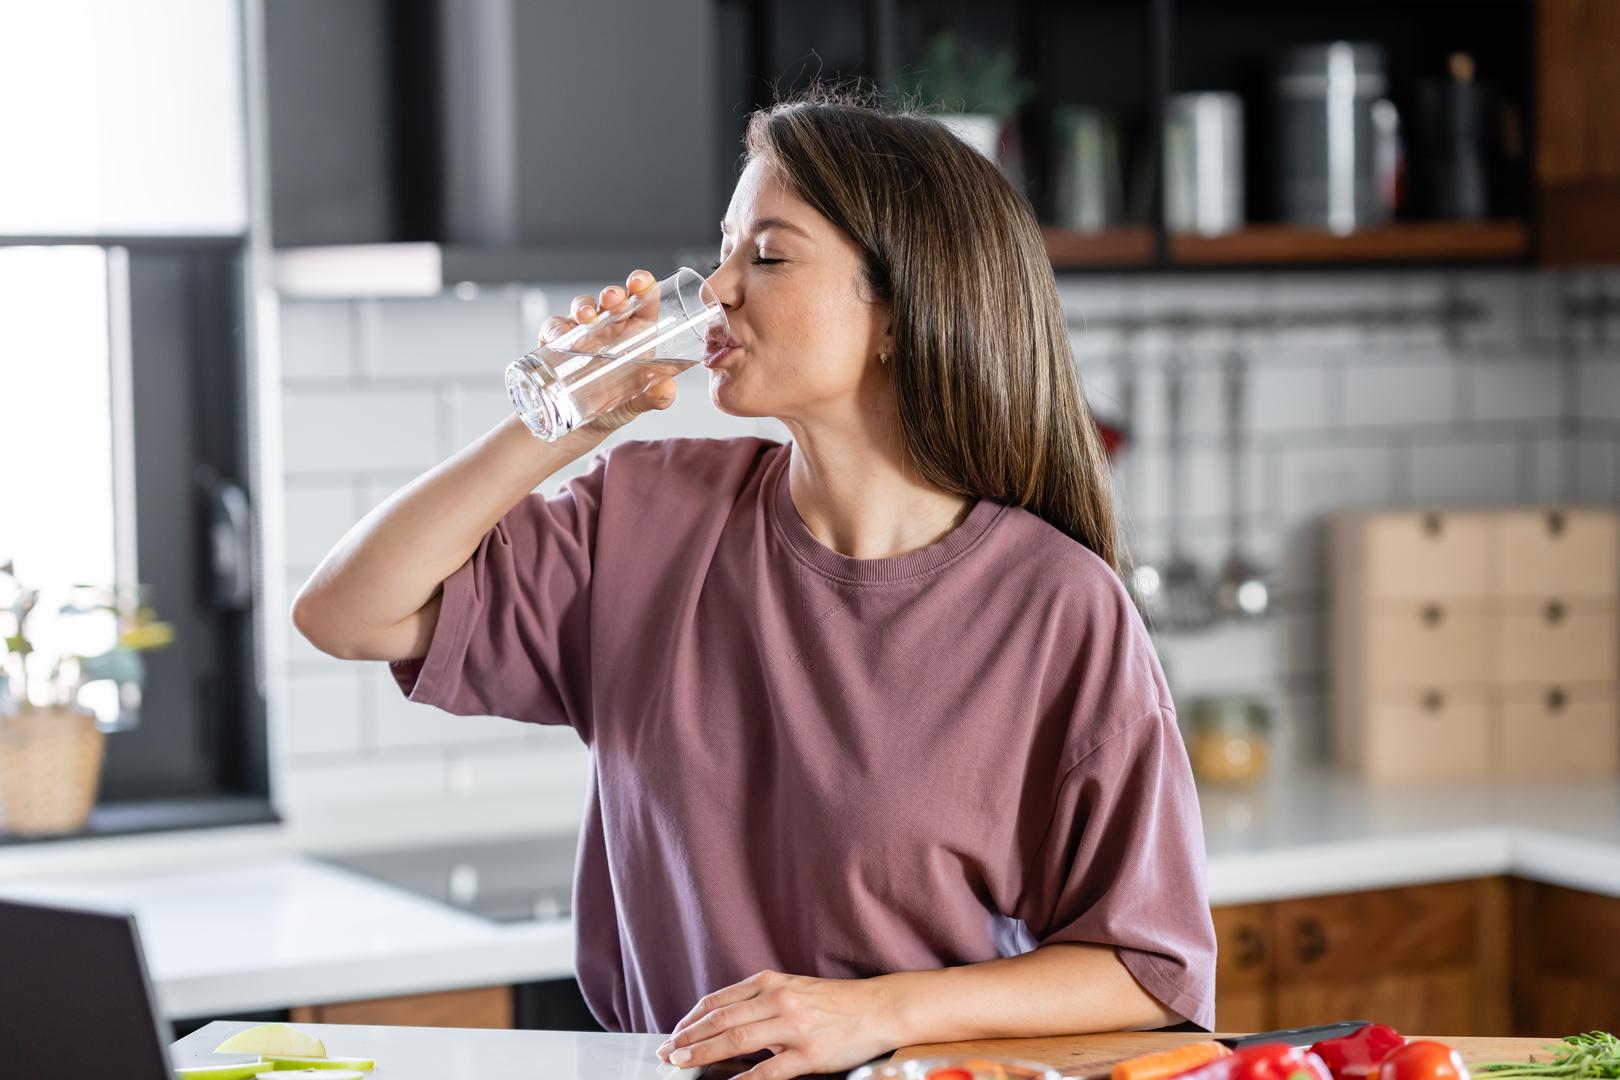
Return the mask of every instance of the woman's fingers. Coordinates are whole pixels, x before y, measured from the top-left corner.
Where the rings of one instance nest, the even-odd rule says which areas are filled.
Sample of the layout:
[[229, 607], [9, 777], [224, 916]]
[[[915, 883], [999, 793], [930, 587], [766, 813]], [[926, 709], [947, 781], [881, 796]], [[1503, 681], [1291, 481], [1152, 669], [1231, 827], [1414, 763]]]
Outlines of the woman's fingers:
[[607, 286], [598, 295], [580, 294], [572, 297], [568, 316], [552, 316], [542, 324], [539, 343], [546, 344], [581, 324], [593, 322], [603, 312], [616, 311], [633, 296], [641, 296], [656, 284], [656, 280], [650, 272], [644, 269], [637, 269], [628, 276], [626, 286]]
[[551, 316], [544, 321], [540, 331], [539, 342], [543, 345], [566, 333], [577, 325], [574, 321], [564, 316]]

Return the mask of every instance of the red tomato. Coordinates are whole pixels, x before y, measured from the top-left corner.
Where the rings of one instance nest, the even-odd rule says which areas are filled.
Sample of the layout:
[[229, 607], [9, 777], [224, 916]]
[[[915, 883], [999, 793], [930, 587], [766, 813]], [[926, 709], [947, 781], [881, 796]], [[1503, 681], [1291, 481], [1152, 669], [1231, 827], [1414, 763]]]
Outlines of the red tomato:
[[927, 1075], [926, 1080], [974, 1080], [972, 1073], [965, 1069], [954, 1067], [944, 1067], [930, 1071]]
[[1470, 1080], [1470, 1073], [1458, 1052], [1445, 1044], [1435, 1041], [1415, 1041], [1391, 1051], [1379, 1064], [1376, 1080]]

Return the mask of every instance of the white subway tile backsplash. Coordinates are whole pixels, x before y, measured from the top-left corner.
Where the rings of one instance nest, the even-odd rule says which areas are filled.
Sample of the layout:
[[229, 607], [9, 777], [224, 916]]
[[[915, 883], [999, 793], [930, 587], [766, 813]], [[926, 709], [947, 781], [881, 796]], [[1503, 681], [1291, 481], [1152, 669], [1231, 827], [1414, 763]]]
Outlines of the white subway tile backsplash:
[[289, 675], [281, 745], [285, 755], [293, 757], [316, 754], [355, 754], [361, 749], [364, 714], [362, 695], [362, 672], [357, 668], [322, 667], [318, 670], [305, 670], [299, 665]]
[[1550, 356], [1537, 360], [1478, 361], [1465, 364], [1464, 371], [1468, 386], [1469, 416], [1478, 421], [1543, 421], [1556, 419], [1561, 413], [1563, 398], [1563, 366]]
[[323, 559], [338, 540], [359, 518], [354, 484], [346, 479], [334, 482], [298, 483], [286, 486], [284, 501], [284, 551], [288, 566], [313, 567]]
[[428, 705], [410, 701], [404, 696], [385, 663], [367, 663], [362, 665], [372, 704], [372, 745], [384, 751], [408, 747], [438, 746], [445, 747], [473, 743], [521, 743], [524, 728], [534, 726], [506, 718], [487, 716], [457, 716]]
[[1398, 501], [1401, 495], [1402, 475], [1398, 470], [1396, 448], [1388, 442], [1369, 442], [1362, 444], [1299, 446], [1278, 454], [1277, 512], [1284, 521], [1295, 522], [1314, 517], [1339, 508], [1380, 506]]
[[331, 758], [295, 762], [294, 767], [283, 771], [278, 783], [278, 797], [283, 810], [295, 818], [306, 815], [330, 813], [334, 808], [383, 803], [415, 803], [444, 800], [447, 796], [444, 763], [437, 757], [420, 756], [389, 759], [372, 757], [343, 759]]
[[1249, 368], [1247, 380], [1246, 423], [1252, 433], [1319, 432], [1330, 425], [1329, 409], [1329, 371], [1321, 365], [1290, 367], [1260, 365]]
[[452, 296], [418, 300], [376, 300], [378, 313], [374, 376], [382, 380], [396, 376], [465, 377], [487, 376], [491, 385], [499, 391], [503, 368], [534, 346], [534, 342], [525, 331], [521, 316], [521, 297], [517, 291], [501, 289], [466, 300]]
[[1574, 455], [1574, 476], [1571, 494], [1574, 498], [1610, 502], [1620, 499], [1620, 441], [1612, 436], [1580, 436], [1575, 440]]
[[280, 363], [282, 375], [289, 378], [325, 378], [347, 381], [358, 373], [352, 304], [342, 301], [305, 301], [285, 300], [280, 303]]
[[1620, 420], [1620, 342], [1613, 351], [1583, 359], [1578, 363], [1577, 378], [1577, 416], [1582, 419], [1603, 420]]
[[1457, 418], [1458, 373], [1454, 364], [1414, 357], [1395, 363], [1370, 360], [1364, 364], [1347, 367], [1343, 373], [1343, 419], [1347, 426], [1383, 427], [1397, 425], [1427, 425], [1448, 424]]
[[283, 451], [288, 474], [351, 473], [367, 470], [426, 469], [437, 462], [438, 395], [434, 390], [391, 390], [325, 391], [287, 388], [283, 394]]
[[1520, 448], [1516, 442], [1467, 440], [1440, 444], [1414, 443], [1410, 448], [1411, 462], [1410, 495], [1416, 503], [1508, 502], [1522, 497]]
[[576, 802], [583, 801], [590, 771], [589, 752], [576, 738], [573, 746], [536, 747], [526, 745], [516, 750], [488, 747], [454, 749], [445, 756], [446, 788], [454, 798], [473, 798], [511, 792], [556, 792], [560, 790], [576, 790], [579, 796]]

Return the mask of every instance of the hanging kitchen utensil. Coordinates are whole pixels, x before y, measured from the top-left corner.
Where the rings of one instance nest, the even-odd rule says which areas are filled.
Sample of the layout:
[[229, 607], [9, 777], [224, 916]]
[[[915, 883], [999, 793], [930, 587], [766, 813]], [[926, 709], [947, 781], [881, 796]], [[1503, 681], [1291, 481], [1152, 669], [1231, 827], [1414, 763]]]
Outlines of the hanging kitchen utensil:
[[1247, 554], [1246, 533], [1248, 512], [1243, 461], [1247, 359], [1235, 342], [1228, 356], [1225, 371], [1226, 420], [1226, 445], [1229, 475], [1229, 550], [1218, 575], [1214, 593], [1215, 608], [1219, 615], [1236, 618], [1252, 618], [1265, 615], [1270, 608], [1270, 588], [1267, 572]]
[[1185, 550], [1183, 532], [1185, 512], [1185, 364], [1182, 344], [1178, 341], [1172, 347], [1166, 367], [1166, 392], [1169, 445], [1169, 555], [1161, 577], [1161, 608], [1166, 627], [1175, 630], [1195, 630], [1207, 626], [1213, 619], [1210, 590], [1201, 569]]
[[[1138, 374], [1131, 346], [1131, 332], [1127, 329], [1123, 334], [1116, 361], [1121, 411], [1127, 434], [1119, 491], [1124, 492], [1117, 515], [1123, 525], [1134, 525], [1133, 509], [1142, 495], [1141, 449], [1139, 439], [1142, 428], [1139, 412]], [[1137, 563], [1131, 570], [1128, 589], [1142, 617], [1151, 626], [1157, 614], [1161, 583], [1161, 569], [1151, 561]], [[1128, 531], [1133, 545], [1135, 540], [1135, 530], [1132, 526]]]

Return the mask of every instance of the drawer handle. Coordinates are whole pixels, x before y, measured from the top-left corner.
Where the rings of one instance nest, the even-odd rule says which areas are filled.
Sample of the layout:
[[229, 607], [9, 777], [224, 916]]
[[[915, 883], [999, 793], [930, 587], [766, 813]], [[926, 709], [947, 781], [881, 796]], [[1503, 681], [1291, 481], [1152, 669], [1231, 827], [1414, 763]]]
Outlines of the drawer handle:
[[1566, 614], [1565, 604], [1558, 600], [1550, 600], [1545, 607], [1544, 612], [1547, 623], [1555, 625], [1562, 622]]
[[1546, 693], [1545, 703], [1548, 711], [1555, 713], [1562, 711], [1567, 703], [1567, 695], [1563, 689], [1554, 687]]
[[1422, 608], [1421, 619], [1426, 626], [1433, 627], [1439, 625], [1443, 620], [1444, 612], [1441, 606], [1437, 604], [1427, 604]]
[[1549, 534], [1554, 537], [1559, 537], [1564, 533], [1567, 524], [1565, 514], [1559, 510], [1553, 510], [1546, 515], [1546, 524]]
[[1327, 952], [1327, 935], [1320, 921], [1313, 918], [1304, 918], [1296, 926], [1295, 935], [1296, 955], [1301, 964], [1311, 964], [1321, 959]]
[[1439, 537], [1443, 530], [1443, 519], [1440, 514], [1431, 512], [1424, 515], [1423, 520], [1423, 529], [1426, 536], [1433, 538]]
[[1265, 948], [1263, 936], [1258, 928], [1250, 924], [1240, 925], [1237, 931], [1237, 947], [1235, 964], [1239, 969], [1253, 968], [1261, 965], [1265, 956]]
[[1429, 690], [1424, 693], [1421, 700], [1422, 708], [1430, 713], [1439, 712], [1444, 706], [1444, 696], [1439, 690]]

